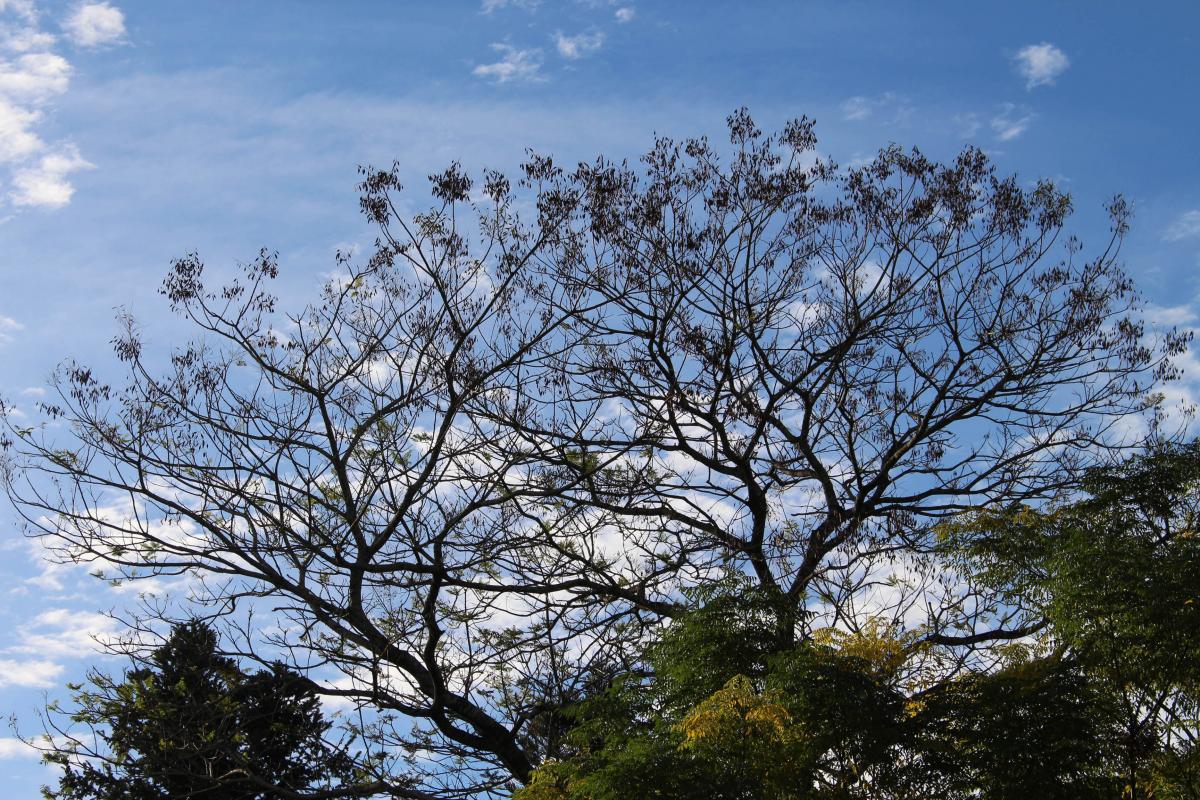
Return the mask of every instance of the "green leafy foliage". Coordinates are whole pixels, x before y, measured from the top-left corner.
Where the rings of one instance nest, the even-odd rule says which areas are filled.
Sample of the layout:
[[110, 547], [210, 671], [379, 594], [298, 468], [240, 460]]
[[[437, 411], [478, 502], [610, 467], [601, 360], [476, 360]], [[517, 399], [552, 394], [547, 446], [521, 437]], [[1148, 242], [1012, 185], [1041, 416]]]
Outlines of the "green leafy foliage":
[[1175, 799], [1200, 797], [1200, 755], [1193, 743], [1200, 733], [1197, 676], [1200, 656], [1200, 444], [1162, 448], [1088, 475], [1083, 499], [1042, 509], [1023, 506], [971, 515], [943, 527], [943, 554], [1039, 628], [1036, 642], [996, 650], [1000, 660], [960, 663], [936, 679], [913, 680], [910, 665], [934, 646], [918, 631], [901, 631], [876, 620], [855, 630], [811, 630], [798, 642], [791, 642], [780, 605], [742, 580], [730, 579], [693, 595], [694, 610], [673, 622], [648, 653], [646, 673], [621, 677], [605, 692], [570, 709], [570, 757], [542, 765], [516, 800], [606, 800], [618, 798], [758, 798], [770, 800], [801, 798], [950, 798]]
[[971, 516], [950, 529], [949, 547], [967, 559], [977, 574], [1010, 597], [1030, 605], [1052, 624], [1056, 637], [1108, 671], [1133, 670], [1141, 678], [1169, 683], [1192, 682], [1200, 659], [1200, 475], [1200, 444], [1165, 448], [1092, 473], [1086, 484], [1090, 498], [1048, 511], [1021, 507]]
[[218, 654], [216, 633], [199, 621], [176, 626], [167, 642], [154, 653], [145, 667], [128, 671], [119, 682], [95, 673], [87, 687], [78, 687], [73, 721], [87, 726], [104, 745], [99, 750], [66, 745], [48, 754], [45, 760], [64, 769], [57, 788], [44, 790], [45, 797], [60, 800], [159, 800], [194, 797], [209, 800], [257, 800], [296, 796], [310, 789], [341, 784], [351, 779], [348, 758], [324, 739], [330, 725], [323, 718], [313, 685], [297, 674], [278, 666], [251, 673], [244, 672], [235, 661]]
[[[1046, 638], [1086, 676], [1103, 705], [1107, 727], [1092, 727], [1094, 749], [1105, 749], [1106, 768], [1120, 796], [1136, 798], [1200, 797], [1195, 740], [1200, 734], [1200, 542], [1200, 442], [1160, 447], [1089, 475], [1084, 486], [1087, 498], [1045, 510], [1022, 506], [973, 515], [946, 528], [945, 548], [993, 590], [1046, 621]], [[1101, 712], [1093, 710], [1078, 721], [1092, 723]]]
[[647, 680], [627, 675], [603, 694], [575, 707], [574, 757], [542, 766], [529, 784], [514, 796], [520, 800], [561, 800], [565, 798], [781, 798], [860, 796], [844, 793], [855, 786], [865, 790], [864, 773], [890, 771], [904, 718], [904, 703], [883, 672], [867, 660], [812, 641], [781, 648], [778, 622], [771, 599], [733, 582], [703, 596], [704, 606], [674, 623], [648, 655], [654, 676]]
[[1113, 709], [1099, 686], [1079, 669], [1053, 658], [1010, 666], [993, 673], [975, 673], [940, 687], [921, 702], [917, 748], [926, 777], [937, 776], [947, 797], [984, 797], [994, 800], [1021, 800], [1025, 798], [1117, 798], [1121, 792], [1113, 790], [1111, 741]]
[[[542, 766], [515, 800], [606, 800], [620, 798], [759, 798], [763, 800], [880, 798], [1119, 798], [1104, 745], [1113, 715], [1098, 687], [1080, 669], [1052, 658], [1020, 664], [995, 672], [969, 672], [922, 693], [908, 694], [898, 685], [895, 668], [878, 636], [869, 636], [867, 643], [842, 640], [840, 646], [809, 640], [748, 664], [745, 656], [774, 626], [749, 632], [747, 649], [727, 648], [732, 659], [721, 668], [702, 647], [698, 662], [680, 665], [662, 662], [665, 656], [680, 657], [688, 643], [728, 642], [731, 630], [714, 634], [712, 609], [702, 609], [673, 625], [653, 654], [653, 666], [671, 677], [660, 690], [655, 679], [623, 682], [577, 708], [573, 757]], [[690, 689], [699, 699], [688, 707], [678, 702]], [[728, 597], [717, 604], [716, 618], [727, 615]], [[700, 695], [720, 679], [725, 682], [705, 697]]]

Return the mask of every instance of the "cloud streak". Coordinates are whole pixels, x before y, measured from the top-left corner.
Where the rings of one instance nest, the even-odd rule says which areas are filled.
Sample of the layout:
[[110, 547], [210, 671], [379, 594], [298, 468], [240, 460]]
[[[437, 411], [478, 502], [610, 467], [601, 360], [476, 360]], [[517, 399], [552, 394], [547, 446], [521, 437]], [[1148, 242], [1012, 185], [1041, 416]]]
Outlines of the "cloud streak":
[[472, 71], [475, 76], [501, 84], [512, 82], [538, 82], [545, 79], [540, 72], [543, 61], [541, 49], [519, 49], [505, 43], [493, 43], [490, 47], [501, 55], [501, 59], [494, 63], [477, 65]]
[[15, 334], [24, 329], [23, 325], [13, 318], [0, 314], [0, 345], [6, 344], [12, 341]]
[[912, 115], [912, 109], [906, 98], [889, 91], [876, 96], [852, 96], [841, 103], [840, 109], [845, 120], [858, 122], [867, 120], [882, 114], [889, 114], [888, 120], [892, 122], [902, 121]]
[[1183, 213], [1167, 227], [1163, 234], [1163, 239], [1169, 242], [1174, 242], [1200, 236], [1200, 209], [1193, 209]]
[[541, 0], [482, 0], [481, 9], [483, 14], [489, 14], [499, 9], [510, 7], [519, 8], [528, 11], [536, 10], [541, 4]]
[[1005, 142], [1014, 140], [1023, 134], [1029, 127], [1035, 117], [1034, 113], [1010, 103], [1005, 103], [1000, 107], [1000, 111], [992, 118], [990, 123], [993, 132], [1000, 141]]

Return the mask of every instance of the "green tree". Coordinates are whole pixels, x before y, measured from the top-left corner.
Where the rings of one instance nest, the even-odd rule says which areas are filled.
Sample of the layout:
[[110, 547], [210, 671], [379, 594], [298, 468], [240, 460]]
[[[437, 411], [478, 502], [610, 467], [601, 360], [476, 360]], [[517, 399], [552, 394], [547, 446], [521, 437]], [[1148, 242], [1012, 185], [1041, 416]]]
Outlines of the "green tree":
[[279, 666], [247, 673], [232, 659], [219, 655], [217, 634], [200, 621], [176, 625], [167, 641], [151, 655], [147, 664], [126, 672], [118, 682], [93, 671], [87, 687], [78, 687], [72, 721], [83, 724], [90, 735], [86, 740], [76, 734], [52, 739], [55, 748], [46, 754], [46, 761], [63, 767], [57, 788], [44, 790], [45, 797], [60, 800], [160, 800], [182, 798], [214, 800], [264, 800], [272, 798], [357, 796], [370, 793], [370, 787], [355, 786], [349, 757], [326, 739], [331, 724], [323, 718], [315, 688], [306, 678]]
[[1200, 441], [1182, 445], [1164, 445], [1115, 465], [1090, 471], [1085, 481], [1086, 498], [1042, 510], [1024, 505], [972, 514], [946, 528], [947, 548], [963, 558], [966, 568], [1046, 627], [1046, 636], [1104, 692], [1113, 716], [1106, 743], [1110, 750], [1110, 767], [1127, 798], [1199, 797], [1196, 739], [1200, 734], [1200, 514]]
[[973, 659], [954, 656], [949, 634], [899, 628], [878, 618], [865, 625], [810, 630], [795, 644], [779, 636], [779, 602], [740, 577], [693, 595], [695, 608], [672, 623], [647, 654], [648, 670], [619, 679], [607, 693], [577, 705], [566, 758], [541, 766], [518, 800], [606, 800], [619, 797], [790, 800], [794, 798], [924, 798], [1170, 800], [1200, 797], [1200, 519], [1200, 442], [1160, 446], [1112, 466], [1090, 470], [1075, 500], [1038, 507], [1019, 505], [970, 513], [940, 527], [942, 555], [979, 589], [996, 595], [1023, 636]]
[[[968, 670], [922, 690], [903, 673], [926, 644], [880, 624], [852, 633], [824, 632], [785, 649], [755, 653], [755, 644], [774, 631], [774, 624], [720, 630], [715, 623], [728, 620], [736, 598], [727, 595], [677, 621], [650, 652], [651, 676], [626, 676], [605, 693], [576, 706], [569, 756], [541, 766], [516, 800], [616, 800], [620, 798], [695, 798], [699, 800], [913, 800], [917, 798], [1119, 798], [1110, 739], [1113, 707], [1091, 676], [1059, 656], [1017, 661], [995, 670]], [[741, 633], [744, 647], [726, 646]]]

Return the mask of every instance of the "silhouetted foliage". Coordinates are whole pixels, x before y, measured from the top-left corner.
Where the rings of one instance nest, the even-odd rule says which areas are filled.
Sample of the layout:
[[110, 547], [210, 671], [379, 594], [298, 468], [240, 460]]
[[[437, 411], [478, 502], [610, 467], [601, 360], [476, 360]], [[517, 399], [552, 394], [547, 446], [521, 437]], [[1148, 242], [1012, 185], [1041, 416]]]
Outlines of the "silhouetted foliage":
[[1021, 505], [971, 514], [947, 529], [946, 549], [961, 554], [970, 570], [1033, 618], [1045, 621], [1047, 637], [1084, 668], [1091, 681], [1104, 693], [1115, 720], [1108, 737], [1110, 768], [1117, 763], [1126, 798], [1200, 797], [1196, 774], [1200, 704], [1200, 528], [1200, 441], [1185, 445], [1163, 445], [1116, 465], [1092, 470], [1083, 484], [1088, 496], [1075, 502], [1040, 509]]
[[353, 759], [326, 740], [330, 725], [322, 716], [317, 692], [310, 681], [281, 665], [247, 674], [233, 660], [218, 654], [216, 633], [200, 621], [177, 625], [164, 645], [153, 652], [145, 666], [128, 671], [119, 682], [94, 672], [87, 687], [78, 687], [71, 719], [88, 729], [84, 739], [76, 731], [58, 730], [45, 759], [64, 768], [57, 788], [46, 790], [46, 797], [64, 800], [159, 800], [208, 797], [214, 800], [274, 800], [282, 798], [358, 796], [366, 793], [354, 786]]

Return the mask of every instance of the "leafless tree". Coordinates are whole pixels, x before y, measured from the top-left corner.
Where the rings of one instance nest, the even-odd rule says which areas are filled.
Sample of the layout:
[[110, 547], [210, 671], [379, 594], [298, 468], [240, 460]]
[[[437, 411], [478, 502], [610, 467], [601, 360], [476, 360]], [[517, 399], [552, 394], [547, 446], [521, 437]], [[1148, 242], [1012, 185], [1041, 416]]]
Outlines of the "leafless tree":
[[600, 160], [568, 171], [532, 154], [517, 185], [492, 172], [476, 188], [457, 165], [431, 178], [435, 207], [408, 219], [397, 207], [398, 170], [364, 170], [362, 209], [380, 231], [373, 255], [360, 265], [345, 257], [318, 304], [283, 318], [267, 288], [278, 267], [267, 251], [247, 267], [245, 279], [214, 291], [203, 284], [199, 256], [177, 260], [162, 287], [169, 302], [203, 332], [162, 370], [147, 363], [132, 320], [114, 343], [130, 374], [122, 388], [110, 388], [88, 367], [67, 363], [57, 374], [58, 399], [40, 407], [47, 424], [24, 427], [11, 417], [4, 443], [8, 490], [49, 550], [65, 561], [96, 561], [109, 577], [186, 576], [191, 592], [217, 615], [267, 607], [285, 621], [271, 651], [316, 677], [343, 676], [325, 689], [358, 705], [376, 779], [445, 798], [502, 792], [558, 748], [560, 706], [595, 690], [614, 669], [637, 668], [638, 645], [686, 603], [685, 589], [740, 572], [786, 607], [783, 638], [806, 637], [816, 624], [852, 626], [887, 614], [950, 655], [1028, 633], [1039, 621], [941, 575], [932, 544], [936, 521], [964, 509], [1053, 497], [1122, 442], [1118, 427], [1132, 412], [1153, 412], [1152, 383], [1170, 378], [1180, 339], [1169, 334], [1153, 347], [1137, 319], [1135, 289], [1116, 263], [1128, 209], [1113, 202], [1111, 238], [1092, 255], [1062, 233], [1071, 200], [1048, 182], [1025, 189], [970, 147], [949, 165], [891, 146], [866, 166], [843, 170], [816, 155], [812, 123], [802, 119], [767, 137], [743, 110], [729, 117], [730, 146], [660, 140], [638, 165]]

